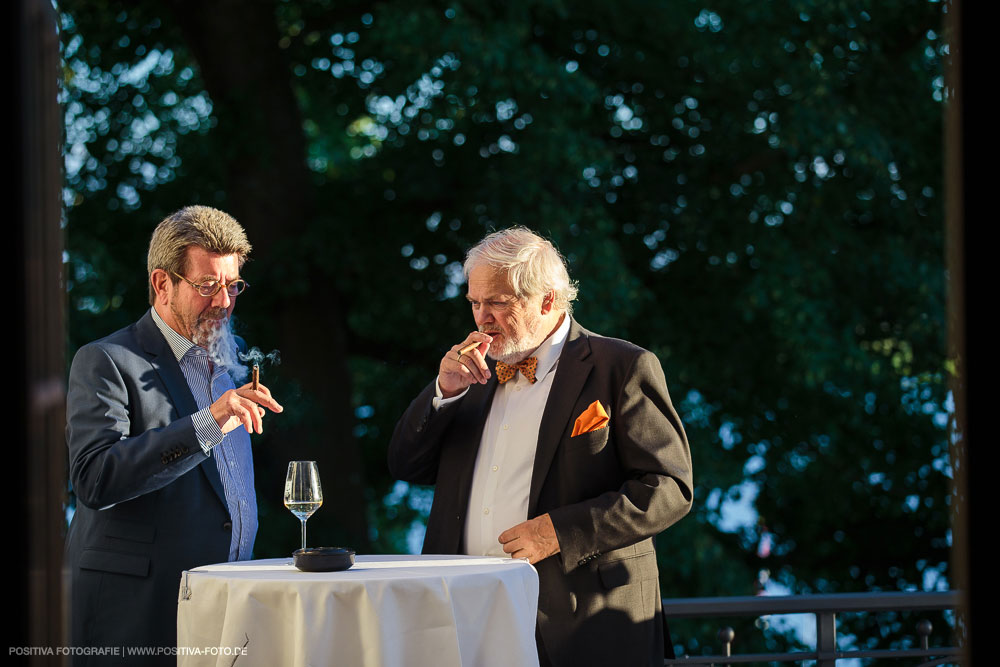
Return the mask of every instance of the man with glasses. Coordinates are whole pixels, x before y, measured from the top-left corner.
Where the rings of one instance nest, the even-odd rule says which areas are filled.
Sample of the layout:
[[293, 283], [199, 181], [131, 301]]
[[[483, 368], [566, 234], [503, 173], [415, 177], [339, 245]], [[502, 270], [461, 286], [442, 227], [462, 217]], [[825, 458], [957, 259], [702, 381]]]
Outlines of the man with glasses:
[[[80, 348], [72, 362], [67, 397], [67, 437], [70, 478], [78, 503], [67, 537], [67, 560], [71, 575], [71, 641], [74, 646], [119, 647], [122, 652], [139, 646], [153, 656], [126, 655], [126, 663], [175, 663], [177, 598], [182, 570], [210, 563], [250, 558], [258, 524], [249, 433], [261, 433], [265, 409], [283, 411], [265, 386], [237, 385], [232, 378], [246, 376], [239, 364], [229, 322], [237, 298], [248, 286], [239, 273], [251, 249], [243, 228], [229, 215], [208, 207], [191, 205], [162, 220], [152, 235], [147, 261], [150, 310], [133, 325]], [[121, 665], [122, 655], [104, 658]]]

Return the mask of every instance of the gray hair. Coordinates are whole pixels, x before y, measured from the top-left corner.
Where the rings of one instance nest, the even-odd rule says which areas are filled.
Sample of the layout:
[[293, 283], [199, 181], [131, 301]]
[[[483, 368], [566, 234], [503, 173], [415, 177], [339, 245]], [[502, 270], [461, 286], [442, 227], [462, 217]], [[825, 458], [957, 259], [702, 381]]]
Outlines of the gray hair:
[[577, 284], [570, 279], [565, 259], [552, 243], [523, 226], [517, 226], [491, 233], [468, 251], [463, 269], [467, 280], [472, 269], [484, 263], [506, 274], [517, 298], [526, 298], [553, 291], [555, 295], [554, 307], [572, 313], [572, 302], [576, 299], [578, 292]]
[[[196, 246], [210, 252], [224, 255], [237, 254], [241, 268], [248, 257], [252, 247], [243, 229], [237, 221], [225, 212], [206, 206], [195, 205], [182, 208], [161, 221], [153, 232], [148, 251], [147, 268], [148, 280], [155, 269], [164, 269], [175, 285], [179, 280], [174, 274], [182, 275], [186, 272], [187, 247]], [[151, 306], [155, 301], [155, 292], [149, 279], [149, 299]]]

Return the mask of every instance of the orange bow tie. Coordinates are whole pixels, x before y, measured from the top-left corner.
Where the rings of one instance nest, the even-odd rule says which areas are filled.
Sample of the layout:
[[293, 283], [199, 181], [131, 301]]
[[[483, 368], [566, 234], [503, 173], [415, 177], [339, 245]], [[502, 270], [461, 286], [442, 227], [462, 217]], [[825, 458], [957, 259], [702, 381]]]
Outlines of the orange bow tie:
[[513, 378], [519, 370], [530, 383], [534, 384], [536, 380], [535, 374], [538, 361], [536, 357], [528, 357], [523, 360], [513, 365], [509, 365], [501, 361], [497, 361], [496, 372], [498, 382], [502, 384]]

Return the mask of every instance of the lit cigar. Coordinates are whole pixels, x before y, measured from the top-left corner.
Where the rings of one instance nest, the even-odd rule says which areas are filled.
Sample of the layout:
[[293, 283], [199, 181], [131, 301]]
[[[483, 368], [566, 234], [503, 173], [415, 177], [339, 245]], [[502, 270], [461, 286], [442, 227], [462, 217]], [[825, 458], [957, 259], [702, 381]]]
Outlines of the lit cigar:
[[254, 364], [252, 371], [252, 388], [255, 392], [258, 390], [259, 378], [259, 365]]

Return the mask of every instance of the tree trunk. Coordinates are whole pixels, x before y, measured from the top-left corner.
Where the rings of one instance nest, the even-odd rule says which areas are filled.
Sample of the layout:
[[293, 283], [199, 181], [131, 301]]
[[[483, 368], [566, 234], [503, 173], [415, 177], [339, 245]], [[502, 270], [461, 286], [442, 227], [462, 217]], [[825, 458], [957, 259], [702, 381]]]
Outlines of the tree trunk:
[[[254, 338], [267, 331], [282, 354], [281, 376], [292, 380], [301, 389], [275, 398], [298, 414], [293, 425], [284, 424], [255, 447], [258, 492], [265, 503], [279, 505], [286, 461], [293, 458], [317, 460], [323, 482], [327, 511], [318, 512], [309, 522], [312, 545], [340, 538], [363, 550], [368, 542], [362, 462], [358, 444], [352, 435], [351, 383], [347, 362], [345, 319], [329, 268], [303, 260], [300, 240], [316, 216], [313, 177], [306, 164], [306, 145], [299, 111], [290, 83], [291, 71], [284, 53], [279, 48], [274, 3], [225, 0], [213, 3], [211, 10], [192, 0], [170, 0], [177, 22], [196, 58], [213, 103], [223, 141], [233, 152], [219, 157], [227, 161], [227, 208], [245, 227], [254, 247], [252, 271], [255, 280], [288, 283], [289, 290], [273, 289], [274, 301], [265, 303], [248, 298], [237, 315], [253, 325]], [[268, 419], [272, 425], [282, 416]]]

